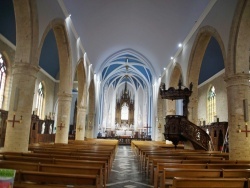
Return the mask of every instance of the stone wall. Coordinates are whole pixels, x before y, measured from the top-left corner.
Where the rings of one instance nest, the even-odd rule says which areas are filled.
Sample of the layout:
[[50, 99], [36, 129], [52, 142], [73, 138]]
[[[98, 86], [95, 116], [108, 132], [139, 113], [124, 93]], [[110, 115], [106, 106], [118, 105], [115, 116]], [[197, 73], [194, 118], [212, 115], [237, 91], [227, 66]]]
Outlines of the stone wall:
[[55, 87], [56, 83], [50, 78], [42, 72], [40, 70], [37, 75], [36, 85], [35, 88], [34, 95], [33, 106], [33, 110], [35, 109], [36, 101], [36, 96], [39, 83], [42, 82], [44, 86], [45, 90], [45, 108], [43, 117], [39, 117], [42, 119], [44, 119], [45, 115], [49, 115], [50, 112], [53, 112], [55, 103], [56, 101], [54, 95], [55, 97]]

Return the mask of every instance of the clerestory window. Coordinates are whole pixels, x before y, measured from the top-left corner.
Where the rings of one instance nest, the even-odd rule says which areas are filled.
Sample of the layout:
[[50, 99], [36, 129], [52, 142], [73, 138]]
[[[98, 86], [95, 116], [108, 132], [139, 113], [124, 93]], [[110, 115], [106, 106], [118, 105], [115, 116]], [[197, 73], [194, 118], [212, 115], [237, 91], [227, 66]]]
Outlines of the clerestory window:
[[42, 83], [40, 81], [37, 92], [36, 106], [37, 114], [40, 118], [41, 119], [43, 118], [44, 104], [44, 88]]
[[216, 114], [216, 98], [215, 87], [213, 86], [211, 86], [208, 92], [207, 105], [207, 124], [211, 124], [213, 121], [214, 123], [214, 121]]

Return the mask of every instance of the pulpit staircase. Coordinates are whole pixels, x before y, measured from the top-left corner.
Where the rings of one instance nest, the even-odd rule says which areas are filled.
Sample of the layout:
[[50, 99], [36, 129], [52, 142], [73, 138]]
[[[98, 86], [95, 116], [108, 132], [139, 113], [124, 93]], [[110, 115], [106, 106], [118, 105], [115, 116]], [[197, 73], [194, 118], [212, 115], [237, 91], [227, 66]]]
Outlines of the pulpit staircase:
[[187, 120], [187, 118], [183, 116], [171, 115], [170, 116], [166, 116], [165, 120], [166, 122], [165, 127], [165, 131], [164, 135], [166, 140], [168, 140], [172, 141], [174, 145], [177, 145], [181, 140], [181, 142], [190, 141], [195, 149], [198, 150], [209, 150], [210, 148], [210, 136], [202, 129], [198, 126]]
[[188, 120], [188, 109], [189, 97], [191, 96], [192, 92], [192, 86], [193, 88], [192, 82], [189, 87], [190, 88], [183, 87], [181, 81], [179, 81], [178, 88], [176, 89], [172, 87], [166, 90], [165, 87], [165, 83], [161, 84], [160, 89], [160, 94], [163, 100], [164, 99], [177, 100], [182, 99], [183, 101], [183, 114], [182, 116], [174, 115], [170, 115], [166, 116], [165, 120], [166, 122], [164, 135], [166, 140], [171, 140], [176, 147], [180, 140], [181, 141], [185, 142], [186, 141], [190, 141], [195, 149], [200, 150], [200, 149], [204, 150], [208, 150], [211, 148], [210, 145], [210, 136], [202, 129]]

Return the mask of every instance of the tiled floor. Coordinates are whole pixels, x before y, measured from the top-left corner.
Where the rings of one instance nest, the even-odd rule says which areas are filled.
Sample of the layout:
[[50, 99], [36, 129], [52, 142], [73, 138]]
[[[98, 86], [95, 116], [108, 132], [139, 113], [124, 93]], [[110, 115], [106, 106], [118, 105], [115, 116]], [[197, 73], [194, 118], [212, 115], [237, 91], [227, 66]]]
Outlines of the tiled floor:
[[145, 176], [145, 172], [140, 172], [138, 168], [138, 162], [135, 158], [134, 154], [132, 151], [130, 146], [119, 146], [118, 151], [115, 158], [111, 172], [111, 173], [107, 186], [109, 188], [149, 188], [154, 186], [149, 185], [149, 181], [147, 177]]

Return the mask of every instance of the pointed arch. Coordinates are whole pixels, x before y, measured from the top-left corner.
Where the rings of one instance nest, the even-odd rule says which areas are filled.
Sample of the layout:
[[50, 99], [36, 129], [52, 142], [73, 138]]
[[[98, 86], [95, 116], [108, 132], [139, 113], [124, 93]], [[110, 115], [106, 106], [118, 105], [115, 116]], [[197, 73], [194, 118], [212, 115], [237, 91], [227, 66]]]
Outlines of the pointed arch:
[[228, 54], [226, 70], [226, 76], [229, 77], [235, 74], [241, 74], [241, 73], [245, 74], [249, 76], [249, 72], [247, 72], [247, 70], [249, 71], [249, 59], [250, 57], [249, 50], [245, 50], [250, 48], [250, 36], [249, 32], [250, 28], [250, 19], [249, 21], [250, 13], [250, 1], [248, 0], [239, 0], [237, 5], [232, 24], [230, 33], [228, 49]]
[[[183, 82], [182, 76], [182, 72], [181, 67], [179, 63], [175, 63], [175, 65], [171, 73], [169, 85], [169, 87], [174, 87], [175, 89], [178, 85], [180, 79], [181, 82]], [[175, 115], [176, 113], [176, 102], [178, 101], [172, 100], [168, 100], [166, 101], [167, 105], [167, 114], [171, 115]]]
[[78, 83], [78, 97], [77, 102], [78, 100], [78, 105], [79, 107], [83, 107], [85, 102], [87, 101], [84, 101], [84, 97], [86, 92], [85, 90], [86, 86], [86, 75], [85, 71], [83, 58], [81, 58], [78, 62], [76, 70], [76, 75]]
[[89, 102], [88, 107], [88, 123], [86, 129], [87, 127], [87, 131], [86, 136], [88, 138], [93, 138], [94, 136], [94, 130], [98, 128], [93, 126], [97, 125], [95, 123], [95, 115], [96, 117], [95, 108], [95, 103], [96, 105], [95, 96], [95, 89], [94, 80], [93, 78], [90, 82], [90, 83], [88, 91]]
[[205, 26], [201, 28], [196, 36], [191, 52], [188, 64], [187, 77], [187, 81], [186, 85], [190, 84], [192, 81], [193, 85], [193, 89], [189, 104], [189, 108], [192, 109], [192, 114], [189, 113], [189, 118], [192, 122], [196, 123], [198, 119], [197, 120], [198, 98], [198, 86], [199, 74], [202, 62], [206, 49], [211, 37], [214, 37], [217, 41], [220, 47], [222, 54], [224, 65], [225, 65], [226, 54], [224, 45], [222, 40], [219, 34], [216, 30], [216, 29], [210, 26]]
[[171, 74], [170, 79], [169, 86], [172, 87], [177, 87], [179, 81], [181, 78], [181, 81], [183, 81], [182, 76], [182, 71], [181, 67], [179, 63], [175, 63], [175, 66]]
[[[37, 58], [38, 36], [39, 36], [38, 25], [38, 13], [37, 8], [36, 1], [24, 0], [22, 1], [13, 1], [15, 15], [16, 23], [16, 50], [15, 61], [18, 62], [30, 63], [31, 64], [38, 65]], [[30, 52], [30, 55], [25, 54], [23, 48], [26, 52]]]
[[46, 37], [50, 30], [52, 29], [55, 37], [58, 50], [59, 62], [59, 79], [60, 77], [59, 93], [71, 94], [71, 90], [73, 85], [72, 78], [71, 54], [70, 50], [70, 46], [69, 42], [68, 35], [65, 25], [65, 21], [62, 19], [54, 19], [49, 23], [44, 32], [40, 41], [39, 47], [38, 50], [38, 60], [39, 60], [41, 53], [42, 47], [44, 43]]
[[92, 79], [90, 83], [89, 90], [89, 111], [90, 113], [94, 113], [95, 111], [95, 92], [94, 79]]

